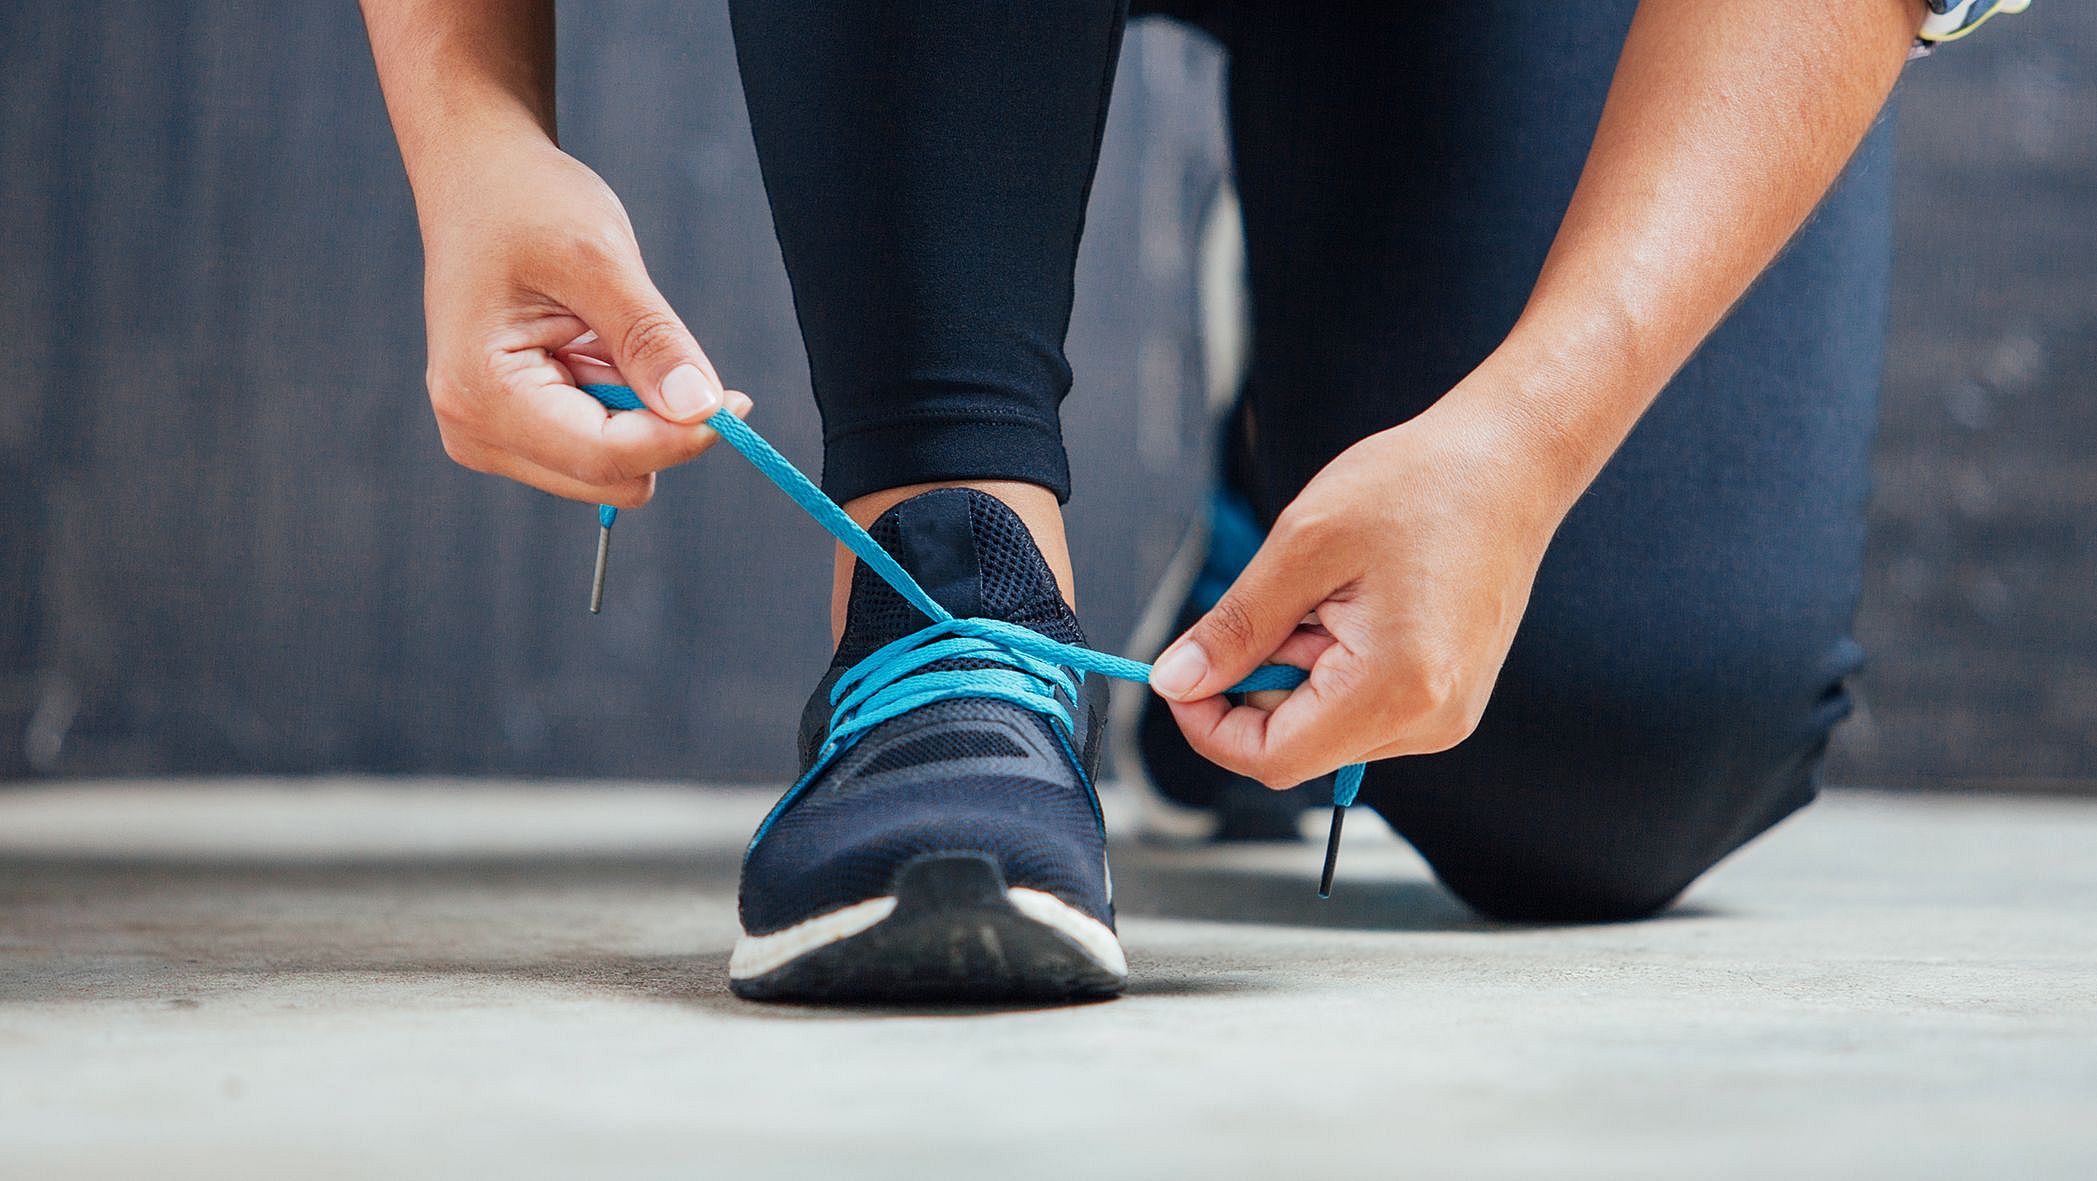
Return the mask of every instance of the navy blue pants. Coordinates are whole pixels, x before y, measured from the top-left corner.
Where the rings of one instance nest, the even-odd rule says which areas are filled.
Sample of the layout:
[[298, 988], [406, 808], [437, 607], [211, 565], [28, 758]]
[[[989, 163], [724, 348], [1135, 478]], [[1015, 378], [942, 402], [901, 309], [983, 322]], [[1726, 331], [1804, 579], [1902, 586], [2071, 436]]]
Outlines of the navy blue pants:
[[[1373, 766], [1364, 795], [1471, 905], [1501, 918], [1628, 918], [1661, 908], [1718, 859], [1811, 799], [1827, 734], [1849, 709], [1842, 684], [1861, 659], [1849, 632], [1858, 586], [1888, 277], [1891, 144], [1882, 124], [1813, 219], [1660, 398], [1558, 532], [1482, 726], [1456, 750]], [[924, 0], [905, 5], [768, 0], [734, 4], [734, 30], [757, 145], [826, 427], [825, 487], [838, 498], [939, 478], [1013, 478], [1069, 492], [1056, 410], [1072, 379], [1062, 351], [1079, 237], [1126, 10], [1110, 0]], [[1330, 458], [1363, 436], [1415, 416], [1475, 366], [1513, 325], [1571, 196], [1635, 1], [1547, 4], [1519, 0], [1440, 6], [1196, 0], [1182, 6], [1229, 51], [1228, 114], [1249, 253], [1253, 329], [1242, 419], [1247, 492], [1270, 520]]]

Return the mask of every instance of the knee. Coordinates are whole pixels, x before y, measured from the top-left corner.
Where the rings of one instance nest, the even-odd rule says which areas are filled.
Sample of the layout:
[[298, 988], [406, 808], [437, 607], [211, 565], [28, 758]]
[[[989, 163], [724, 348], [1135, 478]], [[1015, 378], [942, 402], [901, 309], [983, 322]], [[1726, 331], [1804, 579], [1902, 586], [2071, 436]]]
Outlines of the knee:
[[1584, 675], [1506, 677], [1476, 736], [1447, 754], [1389, 764], [1404, 781], [1386, 784], [1376, 797], [1454, 893], [1487, 917], [1514, 922], [1605, 922], [1644, 918], [1664, 910], [1715, 863], [1811, 799], [1826, 735], [1847, 709], [1838, 674], [1779, 675], [1764, 666], [1708, 660], [1688, 669], [1587, 666]]
[[1709, 865], [1705, 862], [1687, 868], [1650, 857], [1566, 856], [1562, 850], [1546, 856], [1517, 852], [1436, 866], [1443, 884], [1473, 910], [1490, 919], [1508, 923], [1537, 924], [1623, 922], [1651, 917], [1668, 908]]
[[1668, 771], [1645, 773], [1620, 764], [1557, 777], [1552, 786], [1565, 794], [1563, 807], [1537, 806], [1526, 819], [1514, 823], [1505, 817], [1475, 827], [1460, 844], [1440, 848], [1428, 856], [1442, 882], [1471, 908], [1494, 920], [1515, 923], [1595, 923], [1629, 921], [1653, 916], [1671, 907], [1695, 882], [1734, 851], [1813, 799], [1816, 780], [1810, 767], [1772, 769], [1762, 774]]

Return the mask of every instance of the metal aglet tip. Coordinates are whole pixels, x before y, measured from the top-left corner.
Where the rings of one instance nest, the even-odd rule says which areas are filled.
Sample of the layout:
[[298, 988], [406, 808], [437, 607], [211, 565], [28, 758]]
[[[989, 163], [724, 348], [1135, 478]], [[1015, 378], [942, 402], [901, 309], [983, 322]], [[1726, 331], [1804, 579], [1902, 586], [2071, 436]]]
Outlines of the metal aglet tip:
[[610, 524], [601, 524], [596, 554], [589, 606], [590, 614], [601, 614], [603, 602], [612, 532]]
[[1335, 805], [1333, 808], [1318, 894], [1320, 899], [1329, 899], [1334, 879], [1343, 826], [1347, 808], [1343, 805]]

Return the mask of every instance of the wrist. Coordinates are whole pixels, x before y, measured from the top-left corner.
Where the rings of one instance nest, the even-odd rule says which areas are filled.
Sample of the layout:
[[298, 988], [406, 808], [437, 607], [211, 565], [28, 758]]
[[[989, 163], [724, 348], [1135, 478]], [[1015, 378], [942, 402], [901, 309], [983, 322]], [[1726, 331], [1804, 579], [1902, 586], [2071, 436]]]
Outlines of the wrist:
[[521, 109], [485, 108], [457, 115], [437, 129], [400, 129], [399, 140], [410, 183], [418, 192], [461, 184], [470, 184], [522, 153], [542, 151], [555, 146], [554, 136]]
[[1667, 379], [1646, 374], [1627, 328], [1593, 315], [1575, 323], [1525, 316], [1502, 344], [1436, 406], [1481, 423], [1500, 449], [1563, 514], [1597, 476]]
[[403, 136], [403, 156], [426, 244], [456, 224], [473, 220], [510, 181], [539, 172], [544, 155], [560, 151], [550, 136], [530, 120], [490, 116], [476, 122], [474, 130], [446, 137], [423, 148], [411, 149]]

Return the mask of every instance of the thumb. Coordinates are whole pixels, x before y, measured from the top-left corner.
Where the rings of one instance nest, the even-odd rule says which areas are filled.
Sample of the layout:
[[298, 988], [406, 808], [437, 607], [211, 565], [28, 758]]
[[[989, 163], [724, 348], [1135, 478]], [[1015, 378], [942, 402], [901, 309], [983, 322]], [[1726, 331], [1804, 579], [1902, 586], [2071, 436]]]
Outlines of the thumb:
[[571, 309], [595, 332], [612, 355], [613, 362], [649, 409], [672, 422], [693, 423], [706, 419], [725, 405], [725, 391], [711, 362], [636, 260], [631, 265], [603, 269], [585, 278], [568, 300]]
[[1259, 667], [1288, 640], [1309, 613], [1323, 601], [1331, 588], [1316, 580], [1323, 564], [1281, 535], [1270, 536], [1220, 600], [1159, 657], [1150, 679], [1151, 686], [1165, 698], [1182, 702], [1202, 700], [1223, 692]]

